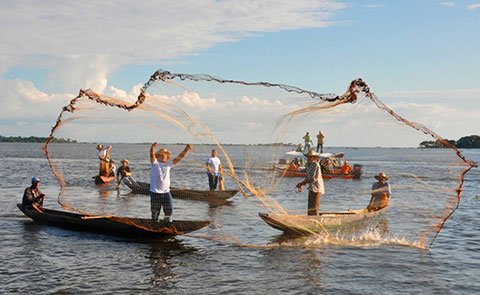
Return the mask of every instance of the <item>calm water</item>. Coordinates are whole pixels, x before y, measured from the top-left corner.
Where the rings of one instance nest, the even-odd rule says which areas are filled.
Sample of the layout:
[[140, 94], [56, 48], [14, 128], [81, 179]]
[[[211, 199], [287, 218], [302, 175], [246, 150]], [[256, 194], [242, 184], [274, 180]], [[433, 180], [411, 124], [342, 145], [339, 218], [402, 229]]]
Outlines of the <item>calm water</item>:
[[[445, 205], [446, 198], [432, 199], [424, 187], [441, 188], [455, 180], [452, 170], [457, 171], [448, 152], [440, 150], [400, 149], [342, 149], [352, 162], [364, 165], [364, 177], [357, 182], [337, 180], [326, 182], [327, 195], [322, 197], [322, 210], [337, 210], [366, 206], [373, 175], [383, 170], [392, 176], [390, 182], [394, 189], [391, 205], [385, 221], [388, 225], [388, 234], [370, 231], [332, 241], [313, 239], [287, 240], [279, 232], [263, 223], [257, 214], [266, 210], [257, 199], [236, 195], [230, 204], [215, 207], [202, 203], [174, 200], [174, 219], [210, 219], [213, 225], [187, 236], [145, 242], [67, 230], [35, 224], [15, 207], [32, 175], [42, 176], [42, 190], [47, 194], [46, 207], [58, 209], [57, 197], [59, 189], [38, 144], [0, 144], [0, 202], [0, 293], [43, 293], [200, 294], [230, 293], [235, 294], [325, 294], [399, 294], [420, 292], [430, 294], [480, 294], [480, 216], [480, 171], [474, 168], [467, 176], [462, 203], [433, 245], [431, 251], [418, 248], [418, 236], [431, 214], [416, 209], [417, 205], [440, 209]], [[65, 200], [76, 207], [100, 214], [106, 213], [126, 216], [149, 217], [149, 197], [131, 195], [125, 187], [118, 196], [113, 187], [96, 187], [91, 180], [97, 169], [94, 144], [52, 145], [52, 151], [59, 168], [63, 169], [67, 184]], [[285, 180], [273, 186], [269, 186], [268, 170], [262, 169], [270, 161], [268, 148], [260, 147], [255, 148], [227, 147], [236, 166], [247, 167], [253, 180], [260, 185], [274, 188], [271, 194], [290, 212], [303, 213], [306, 209], [306, 195], [292, 192], [298, 179]], [[198, 165], [208, 155], [208, 148], [196, 149], [173, 171], [172, 182], [177, 185], [207, 188], [206, 176]], [[136, 177], [141, 180], [148, 179], [148, 145], [114, 145], [111, 156], [116, 159], [129, 158]], [[465, 151], [467, 158], [480, 162], [480, 150]], [[408, 173], [418, 176], [420, 180], [413, 185]], [[177, 153], [182, 147], [172, 146]]]

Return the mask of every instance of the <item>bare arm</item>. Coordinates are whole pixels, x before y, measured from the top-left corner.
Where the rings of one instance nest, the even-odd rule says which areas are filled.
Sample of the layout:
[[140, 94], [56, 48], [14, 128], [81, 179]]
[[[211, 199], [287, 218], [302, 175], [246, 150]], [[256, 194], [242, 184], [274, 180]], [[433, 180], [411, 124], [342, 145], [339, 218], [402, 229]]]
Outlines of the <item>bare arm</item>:
[[183, 159], [186, 154], [191, 150], [192, 150], [192, 146], [191, 144], [187, 144], [185, 148], [177, 157], [173, 159], [173, 164], [176, 164]]
[[157, 144], [155, 141], [151, 146], [150, 149], [150, 159], [151, 163], [154, 163], [156, 160], [155, 152], [155, 148]]

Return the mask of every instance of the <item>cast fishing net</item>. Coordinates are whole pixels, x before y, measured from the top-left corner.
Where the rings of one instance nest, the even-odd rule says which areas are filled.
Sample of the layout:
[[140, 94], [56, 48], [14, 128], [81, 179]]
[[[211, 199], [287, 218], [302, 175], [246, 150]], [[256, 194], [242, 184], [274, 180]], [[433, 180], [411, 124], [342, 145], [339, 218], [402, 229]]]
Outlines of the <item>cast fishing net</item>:
[[[381, 101], [363, 80], [357, 79], [347, 83], [344, 93], [320, 93], [282, 84], [228, 80], [208, 75], [178, 74], [157, 70], [143, 87], [138, 87], [131, 96], [119, 91], [103, 94], [84, 89], [63, 108], [52, 130], [50, 138], [63, 136], [92, 143], [88, 161], [72, 152], [67, 157], [64, 152], [68, 145], [52, 145], [47, 141], [44, 147], [51, 167], [62, 188], [58, 199], [60, 204], [69, 210], [88, 211], [103, 214], [136, 214], [123, 204], [115, 203], [96, 209], [90, 201], [77, 197], [87, 191], [98, 190], [100, 195], [106, 197], [116, 190], [116, 185], [94, 187], [92, 178], [98, 174], [95, 144], [112, 145], [111, 154], [119, 168], [121, 158], [128, 158], [136, 181], [149, 182], [149, 150], [151, 142], [158, 142], [158, 147], [170, 148], [173, 157], [179, 154], [187, 143], [193, 144], [193, 149], [172, 171], [172, 187], [209, 191], [205, 163], [214, 148], [222, 162], [226, 190], [239, 190], [234, 202], [248, 203], [252, 206], [238, 208], [240, 216], [259, 227], [267, 227], [258, 216], [259, 212], [283, 214], [307, 214], [307, 188], [300, 194], [294, 188], [304, 177], [299, 163], [298, 175], [290, 173], [288, 166], [294, 161], [305, 161], [302, 154], [307, 152], [303, 137], [308, 131], [312, 138], [312, 149], [316, 149], [318, 132], [325, 134], [322, 158], [324, 174], [325, 193], [321, 198], [320, 210], [333, 212], [365, 208], [369, 201], [374, 176], [381, 172], [388, 174], [392, 192], [389, 209], [381, 221], [358, 230], [333, 234], [326, 231], [312, 234], [323, 241], [338, 243], [368, 239], [368, 235], [374, 233], [381, 239], [425, 247], [430, 246], [451, 214], [457, 209], [460, 202], [464, 176], [475, 164], [467, 159], [450, 143], [425, 126], [406, 119], [409, 114], [399, 114]], [[404, 148], [427, 140], [435, 141], [445, 147], [440, 149]], [[175, 214], [182, 217], [181, 212], [197, 205], [181, 202]], [[235, 232], [217, 220], [217, 227], [224, 229], [222, 234], [235, 236]], [[190, 210], [187, 218], [204, 217], [200, 211]], [[130, 188], [122, 184], [119, 188], [118, 195], [128, 194]], [[355, 173], [340, 169], [346, 160]], [[148, 216], [149, 197], [145, 197], [143, 212]], [[209, 210], [208, 217], [214, 219]], [[318, 88], [329, 89], [324, 85]]]

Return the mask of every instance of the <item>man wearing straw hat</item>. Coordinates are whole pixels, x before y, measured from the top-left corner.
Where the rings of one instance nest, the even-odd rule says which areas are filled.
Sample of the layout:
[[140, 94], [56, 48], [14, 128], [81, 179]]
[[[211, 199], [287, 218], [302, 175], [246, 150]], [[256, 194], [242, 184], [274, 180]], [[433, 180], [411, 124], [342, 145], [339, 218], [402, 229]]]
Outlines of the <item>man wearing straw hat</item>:
[[165, 215], [164, 220], [171, 222], [172, 220], [173, 206], [172, 197], [170, 193], [170, 169], [176, 164], [183, 159], [183, 158], [192, 148], [191, 144], [187, 144], [184, 150], [175, 158], [171, 161], [171, 153], [167, 148], [162, 148], [155, 152], [155, 150], [157, 143], [156, 142], [151, 145], [150, 152], [151, 168], [150, 187], [151, 205], [152, 221], [157, 223], [162, 207]]
[[377, 175], [373, 177], [379, 181], [375, 183], [372, 186], [371, 198], [369, 203], [367, 207], [368, 211], [376, 211], [388, 206], [389, 202], [389, 198], [391, 194], [391, 190], [390, 185], [386, 182], [389, 178], [383, 171]]
[[119, 186], [122, 181], [125, 183], [132, 184], [133, 182], [132, 173], [131, 169], [128, 165], [129, 163], [128, 159], [122, 159], [121, 161], [121, 165], [118, 169], [116, 174], [117, 178], [117, 186]]
[[324, 189], [324, 185], [321, 171], [319, 163], [320, 155], [313, 150], [309, 150], [305, 155], [307, 158], [307, 162], [306, 171], [307, 175], [305, 179], [296, 186], [299, 192], [303, 191], [302, 190], [302, 186], [309, 183], [308, 200], [308, 215], [318, 215], [320, 204], [320, 199], [321, 195], [325, 193]]

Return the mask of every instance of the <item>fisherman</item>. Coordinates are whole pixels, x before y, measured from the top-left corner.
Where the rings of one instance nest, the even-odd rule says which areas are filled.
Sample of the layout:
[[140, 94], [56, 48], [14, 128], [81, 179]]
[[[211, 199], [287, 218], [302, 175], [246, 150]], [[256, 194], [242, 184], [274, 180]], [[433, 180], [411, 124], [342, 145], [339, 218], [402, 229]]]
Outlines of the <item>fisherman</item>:
[[156, 142], [151, 145], [150, 152], [151, 171], [150, 184], [151, 210], [153, 222], [157, 222], [159, 218], [160, 212], [163, 206], [164, 215], [164, 220], [170, 222], [172, 221], [173, 206], [172, 197], [170, 191], [170, 169], [176, 164], [183, 159], [183, 158], [192, 148], [191, 144], [187, 144], [184, 150], [175, 158], [171, 161], [171, 153], [167, 148], [162, 148], [156, 152], [155, 151], [157, 144]]
[[376, 211], [388, 206], [389, 202], [389, 198], [391, 194], [391, 190], [390, 185], [386, 182], [389, 178], [383, 171], [377, 175], [374, 176], [378, 181], [372, 185], [371, 198], [367, 208], [369, 212]]
[[41, 213], [43, 213], [44, 212], [43, 205], [45, 194], [42, 193], [39, 188], [40, 184], [40, 179], [34, 176], [31, 180], [31, 186], [26, 188], [22, 199], [22, 208], [32, 208], [37, 211]]
[[323, 152], [324, 136], [325, 137], [323, 133], [321, 132], [323, 131], [319, 131], [317, 135], [316, 134], [317, 139], [317, 143], [316, 152], [318, 153], [320, 148], [320, 153], [324, 153]]
[[210, 191], [217, 189], [217, 185], [222, 173], [222, 168], [220, 159], [217, 156], [217, 152], [214, 148], [211, 152], [211, 157], [208, 158], [206, 162], [206, 166], [209, 184]]
[[98, 144], [97, 147], [98, 153], [98, 157], [100, 161], [99, 170], [99, 176], [108, 176], [110, 175], [109, 170], [110, 154], [111, 146], [107, 146], [105, 149], [102, 144]]
[[306, 173], [307, 173], [306, 178], [301, 182], [297, 184], [296, 188], [297, 188], [300, 193], [303, 185], [308, 184], [308, 215], [318, 215], [320, 204], [320, 199], [321, 195], [325, 193], [323, 180], [321, 171], [319, 163], [320, 155], [316, 152], [310, 149], [306, 155], [307, 159]]
[[349, 164], [348, 161], [344, 161], [344, 163], [341, 167], [341, 170], [343, 175], [347, 175], [351, 172], [352, 168]]
[[306, 132], [306, 133], [303, 138], [304, 140], [305, 145], [304, 148], [304, 153], [308, 153], [309, 149], [310, 151], [311, 146], [313, 143], [312, 139], [309, 133], [310, 132]]
[[131, 184], [135, 181], [134, 180], [132, 176], [132, 172], [130, 167], [128, 166], [129, 162], [128, 159], [122, 159], [121, 161], [121, 165], [118, 169], [116, 174], [117, 182], [117, 186], [119, 186], [122, 181], [126, 183]]

